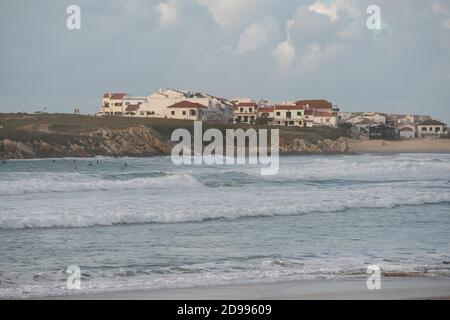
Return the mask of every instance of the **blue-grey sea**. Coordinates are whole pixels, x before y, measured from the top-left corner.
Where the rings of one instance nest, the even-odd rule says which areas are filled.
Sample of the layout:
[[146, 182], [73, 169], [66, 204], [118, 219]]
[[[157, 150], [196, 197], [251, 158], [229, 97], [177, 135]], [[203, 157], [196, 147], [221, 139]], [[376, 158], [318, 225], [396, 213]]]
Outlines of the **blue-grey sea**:
[[[77, 293], [204, 286], [230, 284], [275, 282], [304, 279], [333, 279], [365, 277], [367, 265], [379, 265], [382, 271], [407, 276], [450, 277], [450, 155], [424, 154], [282, 157], [278, 175], [262, 177], [257, 166], [175, 166], [169, 157], [138, 158], [116, 158], [12, 160], [0, 165], [0, 298], [66, 295]], [[67, 268], [72, 265], [80, 266], [81, 274], [81, 290], [69, 290], [66, 285]]]

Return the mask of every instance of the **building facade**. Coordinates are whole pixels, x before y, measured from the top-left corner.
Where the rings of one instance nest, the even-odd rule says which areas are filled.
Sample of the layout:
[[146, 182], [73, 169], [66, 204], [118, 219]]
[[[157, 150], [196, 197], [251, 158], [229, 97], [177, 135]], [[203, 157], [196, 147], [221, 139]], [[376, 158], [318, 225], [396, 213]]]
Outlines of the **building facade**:
[[417, 126], [417, 132], [419, 137], [438, 137], [443, 136], [448, 134], [447, 128], [446, 124], [436, 120], [429, 120], [421, 122]]
[[188, 101], [181, 101], [167, 107], [168, 112], [167, 118], [171, 119], [188, 120], [198, 121], [199, 120], [206, 120], [206, 110], [209, 108], [201, 104]]
[[242, 102], [237, 102], [237, 104], [234, 109], [233, 116], [233, 122], [235, 123], [254, 124], [257, 118], [257, 112], [258, 106], [256, 102], [250, 101], [240, 101]]

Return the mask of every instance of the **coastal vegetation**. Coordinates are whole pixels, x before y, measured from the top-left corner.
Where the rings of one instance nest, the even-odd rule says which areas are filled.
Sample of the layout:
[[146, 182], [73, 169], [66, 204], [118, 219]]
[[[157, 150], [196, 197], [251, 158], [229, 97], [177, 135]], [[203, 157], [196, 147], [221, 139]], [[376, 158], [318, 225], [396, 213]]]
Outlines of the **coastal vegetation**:
[[[66, 114], [0, 114], [0, 158], [31, 158], [64, 157], [70, 156], [83, 157], [100, 155], [109, 156], [137, 156], [166, 155], [170, 154], [172, 144], [170, 138], [173, 131], [179, 128], [185, 128], [193, 133], [193, 121], [169, 119], [121, 117], [102, 117]], [[348, 131], [329, 127], [317, 128], [288, 128], [280, 127], [280, 152], [305, 154], [314, 153], [350, 153], [344, 138], [352, 137]], [[215, 122], [203, 122], [203, 129], [216, 128], [223, 132], [227, 129], [270, 128], [265, 125], [227, 124]]]

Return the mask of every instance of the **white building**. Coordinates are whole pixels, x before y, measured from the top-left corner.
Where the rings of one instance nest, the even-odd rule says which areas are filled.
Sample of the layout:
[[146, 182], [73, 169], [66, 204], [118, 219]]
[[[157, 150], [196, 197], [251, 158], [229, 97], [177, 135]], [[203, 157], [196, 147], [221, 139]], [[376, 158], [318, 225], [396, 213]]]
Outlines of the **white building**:
[[190, 120], [195, 120], [193, 121], [202, 120], [206, 120], [206, 112], [209, 108], [201, 104], [188, 101], [181, 101], [167, 107], [168, 113], [167, 118], [171, 119]]
[[257, 111], [257, 118], [262, 119], [267, 122], [268, 125], [273, 125], [274, 123], [274, 106], [260, 106]]
[[166, 108], [179, 102], [183, 101], [187, 101], [200, 104], [208, 108], [210, 99], [202, 96], [193, 95], [189, 93], [176, 90], [172, 89], [159, 89], [157, 92], [153, 93], [147, 97], [146, 102], [143, 106], [145, 110], [150, 112], [152, 117], [161, 118], [169, 118], [171, 111]]
[[233, 122], [236, 123], [254, 124], [255, 120], [256, 122], [258, 105], [253, 101], [241, 101], [236, 103], [236, 105], [234, 109], [233, 116]]
[[403, 139], [414, 139], [416, 136], [416, 131], [414, 127], [412, 126], [406, 125], [401, 127], [400, 126], [399, 132], [400, 130], [400, 138]]
[[231, 121], [234, 107], [234, 104], [227, 100], [210, 95], [201, 93], [197, 93], [193, 94], [189, 92], [185, 92], [172, 89], [168, 89], [164, 90], [160, 90], [146, 97], [138, 97], [130, 96], [125, 93], [108, 93], [103, 96], [101, 109], [96, 115], [112, 115], [119, 116], [142, 117], [171, 118], [173, 110], [169, 110], [168, 107], [180, 102], [185, 101], [202, 105], [206, 108], [202, 113], [203, 120], [227, 122]]
[[[372, 124], [376, 125], [381, 124], [385, 125], [386, 123], [386, 117], [383, 115], [377, 113], [371, 112], [366, 112], [359, 115], [357, 115], [346, 120], [345, 121], [346, 123], [355, 124], [360, 122], [365, 119], [370, 121]], [[341, 114], [341, 118], [345, 115]]]
[[304, 127], [305, 125], [303, 116], [305, 111], [303, 106], [294, 104], [284, 104], [280, 105], [274, 105], [274, 119], [273, 124], [279, 126], [287, 126]]
[[324, 126], [332, 127], [336, 127], [337, 125], [337, 116], [334, 114], [328, 111], [320, 110], [305, 110], [304, 115], [305, 127], [326, 127]]
[[126, 115], [138, 115], [137, 109], [139, 111], [140, 106], [145, 103], [146, 99], [145, 97], [139, 97], [131, 96], [125, 93], [105, 93], [102, 99], [102, 104], [100, 108], [100, 112], [96, 113], [99, 115], [114, 115], [119, 116]]
[[433, 137], [433, 136], [437, 137], [448, 134], [447, 130], [447, 126], [446, 124], [436, 120], [429, 120], [421, 122], [417, 126], [417, 132], [419, 137]]

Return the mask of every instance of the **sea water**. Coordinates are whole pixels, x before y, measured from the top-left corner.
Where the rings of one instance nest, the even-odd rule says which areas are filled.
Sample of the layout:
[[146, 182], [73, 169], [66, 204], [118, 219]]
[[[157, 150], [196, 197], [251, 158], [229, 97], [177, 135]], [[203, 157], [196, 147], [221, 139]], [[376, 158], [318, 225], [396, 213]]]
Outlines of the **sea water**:
[[[65, 295], [78, 293], [273, 282], [306, 279], [365, 278], [368, 265], [378, 265], [383, 272], [406, 276], [419, 276], [450, 278], [450, 155], [423, 154], [281, 157], [279, 174], [261, 177], [259, 167], [246, 165], [237, 166], [173, 165], [170, 157], [136, 158], [116, 158], [12, 160], [0, 165], [0, 298]], [[68, 290], [66, 270], [73, 264], [81, 269], [81, 290]]]

